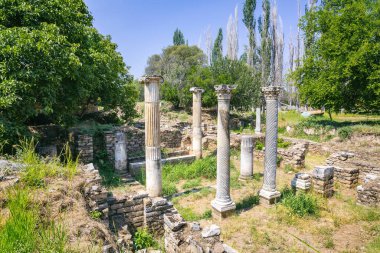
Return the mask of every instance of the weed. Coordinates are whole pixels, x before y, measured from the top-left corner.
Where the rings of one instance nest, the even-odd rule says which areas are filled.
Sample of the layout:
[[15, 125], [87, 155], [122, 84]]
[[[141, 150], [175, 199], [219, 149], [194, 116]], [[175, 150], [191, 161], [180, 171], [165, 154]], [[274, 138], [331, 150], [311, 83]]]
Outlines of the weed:
[[352, 135], [353, 133], [353, 129], [351, 127], [347, 126], [348, 127], [343, 127], [339, 129], [338, 129], [337, 133], [340, 139], [343, 140], [349, 139]]
[[261, 141], [257, 140], [255, 144], [255, 149], [258, 150], [263, 150], [264, 149], [264, 145]]
[[201, 185], [201, 179], [199, 178], [195, 179], [193, 179], [184, 183], [183, 188], [184, 189], [189, 189], [197, 187]]
[[259, 204], [259, 196], [257, 195], [251, 195], [249, 196], [244, 198], [236, 204], [236, 210], [240, 210], [247, 209]]
[[286, 141], [285, 142], [283, 138], [278, 138], [277, 146], [280, 148], [286, 148], [288, 147], [293, 143]]
[[154, 240], [153, 235], [148, 232], [147, 229], [138, 229], [134, 236], [134, 237], [133, 241], [135, 250], [145, 249], [151, 247], [153, 247], [157, 245], [157, 242]]
[[178, 192], [177, 191], [176, 184], [174, 183], [170, 183], [166, 181], [164, 182], [163, 183], [163, 189], [162, 189], [164, 197], [165, 196], [169, 196], [174, 194]]
[[307, 216], [305, 215], [312, 216], [316, 216], [320, 213], [319, 212], [320, 207], [319, 206], [318, 199], [314, 196], [310, 194], [305, 194], [303, 193], [297, 194], [293, 191], [288, 188], [285, 188], [282, 192], [282, 204], [289, 209], [290, 213], [297, 216], [302, 217]]
[[99, 220], [101, 218], [102, 214], [102, 212], [98, 211], [94, 210], [96, 211], [90, 211], [90, 216], [92, 219]]
[[291, 165], [287, 164], [286, 164], [284, 168], [284, 170], [286, 173], [290, 173], [294, 172], [294, 169]]
[[212, 216], [212, 210], [209, 209], [207, 210], [202, 214], [201, 219], [210, 219]]

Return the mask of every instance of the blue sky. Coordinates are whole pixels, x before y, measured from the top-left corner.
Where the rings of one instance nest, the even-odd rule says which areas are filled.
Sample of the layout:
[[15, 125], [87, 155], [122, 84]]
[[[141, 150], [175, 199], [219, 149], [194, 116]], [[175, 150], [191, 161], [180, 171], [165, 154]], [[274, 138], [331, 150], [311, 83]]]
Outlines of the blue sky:
[[[248, 44], [247, 31], [242, 21], [244, 0], [84, 0], [88, 7], [94, 18], [94, 25], [102, 34], [111, 35], [112, 41], [118, 44], [118, 50], [122, 55], [126, 64], [131, 67], [130, 72], [137, 78], [144, 74], [144, 71], [148, 57], [153, 54], [160, 53], [163, 48], [171, 44], [174, 31], [177, 27], [183, 32], [185, 37], [188, 41], [189, 45], [197, 45], [200, 37], [207, 29], [210, 25], [213, 41], [220, 26], [223, 30], [224, 39], [226, 37], [226, 28], [229, 16], [233, 14], [236, 4], [239, 10], [239, 51], [242, 52], [243, 46]], [[298, 19], [297, 16], [297, 0], [278, 0], [278, 10], [283, 22], [285, 37], [285, 54], [284, 58], [287, 59], [288, 43], [290, 32], [290, 28], [295, 39]], [[257, 0], [257, 5], [255, 13], [257, 19], [262, 12], [261, 0]], [[303, 14], [306, 0], [301, 0], [301, 10]], [[226, 48], [226, 40], [224, 40], [223, 48]]]

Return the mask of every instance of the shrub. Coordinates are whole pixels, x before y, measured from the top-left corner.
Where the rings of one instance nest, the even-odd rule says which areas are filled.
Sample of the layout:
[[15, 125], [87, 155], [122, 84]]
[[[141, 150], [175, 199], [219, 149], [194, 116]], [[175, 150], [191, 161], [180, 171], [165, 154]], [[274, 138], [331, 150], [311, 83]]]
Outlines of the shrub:
[[258, 150], [263, 150], [264, 148], [264, 144], [260, 141], [256, 141], [255, 145], [255, 149]]
[[301, 217], [308, 216], [315, 216], [319, 214], [319, 206], [318, 199], [312, 195], [308, 194], [301, 193], [299, 194], [295, 194], [295, 192], [288, 188], [285, 188], [282, 193], [282, 204], [290, 210], [291, 214]]
[[138, 229], [134, 236], [134, 237], [133, 241], [135, 250], [145, 249], [151, 247], [153, 247], [157, 245], [157, 242], [154, 240], [153, 235], [152, 235], [145, 229]]
[[353, 133], [353, 129], [350, 127], [343, 127], [339, 129], [338, 129], [337, 133], [339, 137], [341, 140], [345, 140], [351, 138], [351, 137]]

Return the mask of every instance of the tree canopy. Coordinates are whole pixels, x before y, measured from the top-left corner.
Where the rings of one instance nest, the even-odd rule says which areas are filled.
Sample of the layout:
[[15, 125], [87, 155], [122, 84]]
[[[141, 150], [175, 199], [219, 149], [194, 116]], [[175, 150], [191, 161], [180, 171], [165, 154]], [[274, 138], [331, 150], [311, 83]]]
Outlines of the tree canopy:
[[345, 1], [335, 0], [328, 0], [306, 13], [301, 22], [301, 27], [307, 36], [305, 56], [302, 66], [295, 71], [294, 76], [300, 90], [301, 99], [314, 107], [324, 107], [329, 110], [337, 111], [343, 108], [349, 111], [365, 111], [380, 112], [380, 5], [378, 0], [349, 0]]
[[183, 33], [177, 28], [174, 33], [173, 38], [173, 45], [184, 45], [185, 43], [185, 39]]
[[82, 0], [0, 0], [0, 117], [25, 124], [40, 116], [48, 118], [50, 122], [68, 124], [74, 120], [76, 115], [81, 114], [88, 103], [97, 103], [107, 109], [122, 106], [127, 118], [133, 111], [134, 101], [136, 94], [130, 84], [131, 78], [120, 54], [116, 51], [117, 45], [111, 42], [111, 37], [101, 35], [92, 25], [93, 18]]

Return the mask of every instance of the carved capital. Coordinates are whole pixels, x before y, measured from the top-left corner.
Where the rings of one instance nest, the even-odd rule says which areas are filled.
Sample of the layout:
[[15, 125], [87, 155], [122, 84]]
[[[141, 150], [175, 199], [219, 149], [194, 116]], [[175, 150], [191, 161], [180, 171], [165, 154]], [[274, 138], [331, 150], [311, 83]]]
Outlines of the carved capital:
[[204, 89], [197, 87], [191, 87], [190, 90], [190, 92], [195, 93], [202, 93], [200, 94], [204, 93]]
[[262, 90], [264, 96], [266, 100], [277, 100], [279, 96], [280, 92], [282, 88], [279, 86], [266, 86], [268, 87], [263, 87]]
[[139, 80], [140, 85], [141, 84], [145, 84], [154, 83], [162, 84], [164, 81], [163, 77], [159, 75], [146, 75], [142, 76]]
[[218, 100], [230, 100], [231, 98], [231, 93], [233, 89], [236, 89], [237, 85], [232, 85], [220, 84], [222, 85], [218, 85], [214, 86], [215, 90], [217, 94]]

